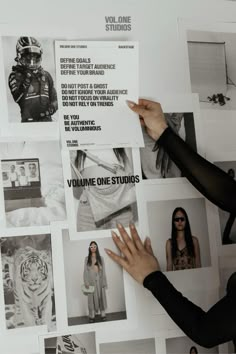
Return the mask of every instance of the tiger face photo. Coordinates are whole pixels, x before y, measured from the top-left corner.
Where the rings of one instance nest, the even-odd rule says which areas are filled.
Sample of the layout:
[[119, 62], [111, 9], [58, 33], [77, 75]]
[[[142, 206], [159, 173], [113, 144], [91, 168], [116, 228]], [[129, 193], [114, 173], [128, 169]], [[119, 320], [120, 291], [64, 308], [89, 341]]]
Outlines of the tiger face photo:
[[29, 327], [42, 325], [46, 325], [50, 331], [55, 329], [55, 308], [51, 250], [51, 244], [50, 235], [35, 235], [33, 236], [26, 236], [8, 237], [1, 240], [1, 252], [2, 266], [6, 320], [6, 324], [8, 329], [23, 327]]

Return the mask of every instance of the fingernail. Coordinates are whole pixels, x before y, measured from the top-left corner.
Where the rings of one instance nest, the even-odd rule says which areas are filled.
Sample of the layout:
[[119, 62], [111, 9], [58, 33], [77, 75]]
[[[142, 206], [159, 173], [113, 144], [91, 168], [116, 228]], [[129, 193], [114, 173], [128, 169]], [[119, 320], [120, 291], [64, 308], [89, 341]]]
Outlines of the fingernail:
[[151, 244], [151, 239], [148, 237], [146, 237], [146, 240], [148, 244]]
[[117, 234], [113, 231], [111, 231], [112, 237], [117, 238]]
[[118, 229], [122, 229], [123, 228], [122, 224], [118, 223], [116, 224]]
[[109, 255], [111, 254], [111, 251], [108, 249], [104, 248], [105, 252]]
[[135, 105], [136, 104], [132, 101], [128, 100], [126, 100], [126, 102], [129, 108], [133, 108]]
[[131, 222], [129, 225], [131, 229], [134, 229], [135, 227], [134, 223]]

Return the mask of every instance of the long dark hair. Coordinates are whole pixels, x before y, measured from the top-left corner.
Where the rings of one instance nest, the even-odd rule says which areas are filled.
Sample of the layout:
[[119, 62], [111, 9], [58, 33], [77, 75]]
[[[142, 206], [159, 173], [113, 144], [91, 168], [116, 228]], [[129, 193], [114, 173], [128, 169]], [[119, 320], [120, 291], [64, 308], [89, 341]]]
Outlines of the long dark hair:
[[89, 245], [89, 251], [88, 256], [87, 265], [91, 266], [92, 264], [92, 253], [90, 247], [93, 244], [97, 245], [96, 246], [96, 261], [95, 266], [96, 264], [99, 268], [100, 267], [102, 266], [102, 262], [97, 243], [95, 241], [91, 241]]
[[194, 346], [193, 346], [190, 348], [190, 352], [189, 353], [191, 354], [191, 351], [194, 350], [195, 350], [195, 353], [198, 354], [198, 351], [196, 347]]
[[187, 249], [190, 256], [195, 257], [195, 254], [193, 240], [190, 225], [187, 213], [182, 207], [178, 207], [174, 209], [172, 216], [172, 227], [171, 236], [172, 254], [172, 258], [173, 260], [176, 256], [177, 250], [178, 249], [177, 242], [177, 230], [175, 226], [174, 219], [177, 212], [182, 212], [185, 218], [185, 223], [184, 236]]
[[[116, 157], [118, 161], [122, 163], [125, 166], [128, 161], [128, 158], [124, 148], [114, 148], [113, 150]], [[84, 164], [86, 157], [86, 152], [85, 152], [82, 150], [77, 150], [77, 152], [75, 160], [75, 164], [78, 169], [81, 170], [84, 168]]]

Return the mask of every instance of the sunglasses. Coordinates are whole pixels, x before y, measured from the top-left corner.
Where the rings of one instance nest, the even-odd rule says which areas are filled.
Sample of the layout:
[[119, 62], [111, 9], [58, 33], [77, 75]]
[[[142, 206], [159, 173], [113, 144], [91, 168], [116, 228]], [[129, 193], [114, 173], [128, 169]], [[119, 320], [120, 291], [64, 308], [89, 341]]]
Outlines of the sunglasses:
[[178, 221], [184, 222], [185, 220], [185, 218], [183, 217], [175, 217], [174, 220], [174, 222], [180, 222]]

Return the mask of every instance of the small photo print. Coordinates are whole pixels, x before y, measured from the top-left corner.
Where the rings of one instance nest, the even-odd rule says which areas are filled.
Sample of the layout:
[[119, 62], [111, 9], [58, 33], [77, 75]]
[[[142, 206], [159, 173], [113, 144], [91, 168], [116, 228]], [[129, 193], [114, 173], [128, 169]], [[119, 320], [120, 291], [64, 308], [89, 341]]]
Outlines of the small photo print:
[[154, 253], [158, 258], [162, 271], [175, 271], [205, 267], [209, 267], [211, 263], [208, 228], [205, 203], [204, 198], [195, 198], [193, 199], [152, 201], [147, 203], [147, 211], [150, 236]]
[[126, 309], [123, 274], [122, 269], [108, 257], [104, 250], [106, 248], [116, 251], [111, 237], [101, 238], [94, 240], [92, 239], [76, 241], [70, 241], [68, 233], [65, 229], [63, 235], [64, 265], [65, 270], [66, 290], [68, 325], [70, 326], [101, 322], [122, 320], [126, 319]]
[[[236, 244], [236, 225], [235, 216], [234, 216], [223, 210], [219, 208], [218, 211], [219, 212], [220, 224], [221, 233], [222, 245]], [[234, 180], [236, 179], [236, 161], [222, 161], [220, 162], [214, 162], [215, 165], [224, 171]]]
[[4, 198], [7, 200], [24, 199], [34, 197], [41, 197], [41, 187], [40, 168], [39, 159], [26, 159], [22, 160], [1, 160], [2, 168], [2, 176], [4, 191]]
[[6, 223], [7, 227], [41, 226], [46, 225], [53, 221], [61, 221], [66, 219], [65, 197], [64, 190], [62, 166], [60, 147], [58, 141], [46, 141], [44, 142], [30, 142], [0, 143], [1, 158], [0, 165], [2, 173], [2, 181]]
[[44, 339], [44, 354], [72, 354], [70, 353], [79, 354], [97, 354], [95, 336], [95, 332], [87, 332], [89, 333], [70, 334], [54, 337]]
[[100, 354], [116, 354], [120, 353], [125, 354], [156, 354], [155, 343], [155, 339], [153, 338], [148, 338], [146, 339], [142, 339], [125, 341], [109, 343], [100, 344]]
[[12, 36], [2, 36], [2, 44], [4, 61], [5, 79], [7, 98], [9, 121], [11, 123], [22, 123], [49, 122], [57, 120], [57, 112], [58, 108], [57, 95], [55, 85], [54, 39], [41, 38], [30, 36], [19, 35], [18, 37]]
[[[143, 132], [145, 148], [140, 148], [140, 157], [141, 161], [142, 177], [144, 180], [153, 179], [164, 178], [183, 177], [183, 175], [179, 169], [175, 164], [169, 157], [169, 156], [162, 147], [158, 146], [154, 140], [149, 136], [144, 128], [142, 130]], [[192, 111], [187, 113], [165, 113], [165, 117], [168, 124], [170, 128], [184, 140], [193, 150], [197, 151], [196, 135], [195, 131], [194, 118]]]
[[200, 104], [201, 108], [210, 109], [236, 110], [236, 64], [234, 58], [234, 50], [236, 43], [236, 33], [229, 33], [210, 31], [200, 31], [189, 30], [187, 32], [189, 65], [192, 90], [193, 93], [199, 93]]
[[166, 341], [166, 354], [209, 354], [207, 353], [217, 354], [219, 353], [218, 348], [219, 347], [216, 347], [209, 349], [204, 348], [196, 344], [190, 339], [187, 337], [178, 337], [174, 338], [168, 338]]
[[73, 187], [73, 192], [75, 213], [76, 227], [77, 232], [81, 232], [111, 229], [116, 227], [118, 221], [127, 227], [130, 222], [136, 223], [138, 218], [135, 186], [135, 182], [139, 182], [139, 176], [134, 176], [133, 169], [132, 150], [123, 148], [116, 148], [104, 150], [84, 150], [70, 151], [70, 156], [71, 172], [72, 178], [70, 182]]
[[1, 252], [2, 273], [4, 296], [6, 325], [7, 329], [27, 327], [32, 327], [42, 325], [46, 325], [49, 331], [56, 330], [56, 317], [55, 312], [54, 289], [52, 260], [51, 235], [47, 234], [42, 235], [20, 236], [0, 238]]

